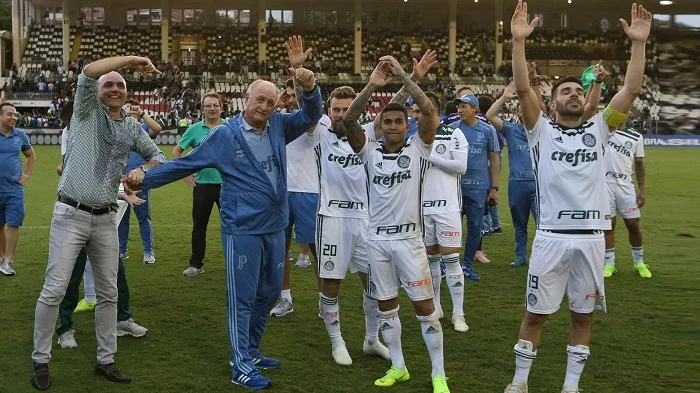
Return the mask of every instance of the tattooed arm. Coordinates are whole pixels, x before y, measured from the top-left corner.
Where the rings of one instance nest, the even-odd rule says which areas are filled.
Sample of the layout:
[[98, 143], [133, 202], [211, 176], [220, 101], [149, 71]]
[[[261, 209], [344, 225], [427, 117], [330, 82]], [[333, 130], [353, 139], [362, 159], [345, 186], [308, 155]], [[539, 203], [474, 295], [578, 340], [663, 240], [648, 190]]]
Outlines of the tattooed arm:
[[644, 164], [643, 157], [636, 157], [634, 162], [635, 166], [635, 174], [637, 182], [638, 189], [637, 198], [637, 203], [639, 208], [643, 207], [646, 201], [644, 184], [645, 180], [645, 168]]
[[[435, 64], [437, 64], [437, 55], [435, 51], [428, 49], [419, 62], [414, 57], [413, 62], [413, 70], [411, 77], [416, 83], [420, 81]], [[396, 95], [392, 98], [391, 103], [397, 103], [404, 106], [410, 95], [405, 87], [402, 87]]]

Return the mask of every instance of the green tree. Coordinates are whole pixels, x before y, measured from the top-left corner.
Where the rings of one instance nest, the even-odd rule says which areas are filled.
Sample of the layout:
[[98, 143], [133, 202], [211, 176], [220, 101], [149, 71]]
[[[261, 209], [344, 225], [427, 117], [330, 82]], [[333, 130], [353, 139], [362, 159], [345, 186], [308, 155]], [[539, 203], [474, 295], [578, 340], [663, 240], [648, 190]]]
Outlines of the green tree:
[[5, 30], [12, 31], [12, 22], [11, 7], [8, 3], [4, 1], [0, 1], [0, 30]]

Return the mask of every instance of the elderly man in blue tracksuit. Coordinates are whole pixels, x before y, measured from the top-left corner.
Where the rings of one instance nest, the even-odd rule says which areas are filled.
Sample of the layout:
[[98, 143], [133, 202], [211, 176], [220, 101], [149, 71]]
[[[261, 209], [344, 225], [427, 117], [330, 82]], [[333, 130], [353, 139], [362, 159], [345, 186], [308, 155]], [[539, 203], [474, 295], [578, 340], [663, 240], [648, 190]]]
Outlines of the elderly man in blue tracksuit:
[[216, 168], [221, 174], [223, 180], [220, 197], [221, 205], [222, 240], [227, 269], [227, 299], [229, 338], [232, 349], [232, 382], [252, 389], [264, 389], [271, 385], [271, 380], [262, 376], [258, 369], [278, 368], [279, 361], [264, 356], [258, 351], [268, 316], [280, 292], [284, 267], [285, 229], [288, 223], [287, 178], [286, 145], [304, 133], [318, 122], [322, 115], [322, 99], [312, 71], [302, 69], [290, 70], [303, 90], [303, 109], [292, 114], [282, 114], [274, 111], [278, 95], [277, 89], [272, 83], [260, 80], [253, 82], [245, 93], [245, 111], [215, 129], [203, 139], [199, 147], [186, 156], [172, 161], [144, 174], [140, 168], [123, 177], [128, 191], [135, 189], [151, 189], [176, 181], [205, 168]]

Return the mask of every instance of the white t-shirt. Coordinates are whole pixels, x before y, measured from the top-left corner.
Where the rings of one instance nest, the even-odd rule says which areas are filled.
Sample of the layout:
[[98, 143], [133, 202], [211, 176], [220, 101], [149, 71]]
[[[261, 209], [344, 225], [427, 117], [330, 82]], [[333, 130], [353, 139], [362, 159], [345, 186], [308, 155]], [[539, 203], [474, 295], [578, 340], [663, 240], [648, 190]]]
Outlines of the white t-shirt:
[[632, 176], [634, 159], [638, 157], [644, 157], [644, 143], [642, 135], [632, 130], [619, 130], [609, 139], [605, 157], [607, 182], [621, 185], [634, 187]]
[[65, 127], [62, 132], [61, 139], [61, 155], [64, 157], [67, 151], [67, 146], [69, 141], [70, 135], [70, 130], [66, 127]]
[[[430, 164], [426, 177], [425, 192], [423, 206], [425, 215], [449, 212], [459, 212], [461, 209], [461, 176], [446, 172], [434, 164]], [[437, 155], [449, 160], [453, 159], [452, 152], [462, 152], [468, 155], [468, 143], [464, 134], [461, 130], [441, 124], [437, 128], [435, 140], [432, 146], [432, 156]]]
[[[128, 205], [129, 204], [125, 201], [120, 199], [117, 200], [118, 205], [117, 218], [117, 223], [120, 223], [127, 209]], [[118, 190], [118, 195], [122, 195], [125, 193], [124, 189], [123, 184], [120, 184]]]
[[557, 124], [541, 112], [540, 116], [533, 130], [526, 130], [537, 188], [537, 202], [539, 214], [538, 229], [553, 230], [567, 230], [588, 229], [609, 230], [611, 226], [609, 213], [607, 187], [605, 179], [605, 164], [603, 155], [611, 133], [600, 112], [590, 120], [576, 128], [567, 128]]
[[396, 240], [423, 237], [423, 188], [432, 146], [424, 143], [417, 134], [408, 139], [400, 150], [394, 153], [387, 152], [383, 145], [367, 136], [365, 145], [359, 153], [367, 169], [369, 196], [369, 221], [368, 240]]
[[[287, 161], [287, 187], [289, 192], [319, 193], [319, 180], [318, 171], [315, 160], [315, 155], [313, 149], [315, 145], [313, 137], [306, 132], [295, 140], [286, 145]], [[323, 123], [324, 117], [318, 122], [317, 127], [330, 127], [330, 120], [326, 115], [327, 123]]]
[[[368, 218], [367, 177], [364, 164], [360, 158], [353, 150], [345, 137], [339, 138], [330, 130], [331, 120], [328, 116], [324, 115], [319, 122], [311, 137], [315, 145], [314, 152], [320, 180], [320, 191], [319, 214], [332, 217]], [[369, 137], [374, 140], [373, 135]], [[369, 132], [373, 133], [373, 129]]]

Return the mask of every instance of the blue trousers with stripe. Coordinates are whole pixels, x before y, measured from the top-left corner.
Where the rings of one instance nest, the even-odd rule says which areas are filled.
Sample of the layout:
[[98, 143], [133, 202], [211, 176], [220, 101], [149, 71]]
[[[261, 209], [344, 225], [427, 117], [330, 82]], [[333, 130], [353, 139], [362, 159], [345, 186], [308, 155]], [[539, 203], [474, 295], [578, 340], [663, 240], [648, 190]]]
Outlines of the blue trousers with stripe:
[[515, 256], [519, 259], [525, 259], [527, 256], [528, 224], [530, 213], [537, 222], [536, 185], [535, 181], [529, 181], [509, 181], [508, 190], [509, 205], [515, 231]]
[[488, 194], [488, 190], [470, 189], [462, 190], [462, 216], [466, 215], [467, 227], [467, 235], [464, 249], [463, 262], [464, 267], [471, 267], [476, 253], [479, 247], [481, 240], [481, 233], [486, 205], [486, 201]]
[[258, 235], [238, 235], [222, 234], [222, 241], [226, 262], [227, 278], [227, 303], [229, 339], [232, 350], [232, 360], [235, 369], [247, 374], [253, 371], [255, 367], [252, 362], [252, 357], [257, 354], [269, 314], [279, 296], [281, 288], [284, 269], [285, 233], [281, 230], [273, 233]]

